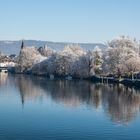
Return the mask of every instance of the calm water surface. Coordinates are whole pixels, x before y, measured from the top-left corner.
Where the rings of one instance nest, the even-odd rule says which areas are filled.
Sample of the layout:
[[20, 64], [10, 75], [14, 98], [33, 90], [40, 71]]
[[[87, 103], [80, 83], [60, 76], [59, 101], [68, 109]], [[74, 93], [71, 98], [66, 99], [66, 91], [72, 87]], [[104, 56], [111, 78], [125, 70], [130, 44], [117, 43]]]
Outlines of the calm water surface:
[[27, 76], [8, 76], [5, 74], [1, 74], [0, 77], [0, 140], [68, 140], [140, 140], [140, 91], [119, 85], [95, 84], [85, 81], [79, 81], [49, 80], [42, 78], [33, 77]]

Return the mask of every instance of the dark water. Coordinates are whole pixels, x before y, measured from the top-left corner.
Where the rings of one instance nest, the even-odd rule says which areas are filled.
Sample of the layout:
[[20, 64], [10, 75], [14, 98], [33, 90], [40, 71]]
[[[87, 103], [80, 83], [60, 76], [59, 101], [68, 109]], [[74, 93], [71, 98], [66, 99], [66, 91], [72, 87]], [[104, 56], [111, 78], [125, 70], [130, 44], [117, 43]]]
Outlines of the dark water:
[[140, 140], [140, 91], [119, 85], [94, 84], [86, 81], [65, 81], [59, 80], [53, 81], [42, 78], [38, 78], [26, 76], [27, 77], [19, 76], [9, 76], [2, 74], [4, 75], [0, 75], [0, 140], [48, 140], [101, 140]]

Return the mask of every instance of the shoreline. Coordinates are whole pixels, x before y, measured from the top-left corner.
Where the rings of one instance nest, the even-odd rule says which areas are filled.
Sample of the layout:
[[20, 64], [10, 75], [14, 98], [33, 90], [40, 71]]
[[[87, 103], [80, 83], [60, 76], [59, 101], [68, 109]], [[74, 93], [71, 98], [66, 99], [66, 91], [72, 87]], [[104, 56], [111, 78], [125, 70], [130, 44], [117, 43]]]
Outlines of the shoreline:
[[124, 86], [133, 87], [140, 88], [140, 79], [135, 79], [131, 80], [133, 79], [124, 78], [119, 80], [119, 79], [111, 77], [103, 77], [93, 76], [85, 78], [80, 77], [82, 78], [67, 75], [65, 76], [56, 75], [42, 74], [33, 74], [32, 72], [20, 73], [16, 73], [13, 71], [8, 71], [8, 74], [15, 75], [26, 75], [38, 77], [42, 77], [52, 80], [59, 80], [57, 79], [64, 80], [85, 80], [90, 81], [94, 83], [98, 83], [113, 84], [123, 84]]

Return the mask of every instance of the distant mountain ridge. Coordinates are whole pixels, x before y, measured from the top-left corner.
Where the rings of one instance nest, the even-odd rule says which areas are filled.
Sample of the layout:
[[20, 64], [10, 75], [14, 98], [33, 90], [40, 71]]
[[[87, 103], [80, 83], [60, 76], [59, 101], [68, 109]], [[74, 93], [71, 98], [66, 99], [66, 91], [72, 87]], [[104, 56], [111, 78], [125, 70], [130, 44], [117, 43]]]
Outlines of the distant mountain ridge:
[[[24, 40], [25, 47], [26, 46], [31, 46], [40, 47], [46, 45], [49, 47], [58, 51], [62, 50], [64, 47], [65, 46], [69, 44], [77, 44], [83, 48], [87, 50], [91, 50], [94, 49], [95, 46], [99, 46], [100, 48], [104, 50], [107, 47], [104, 44], [100, 43], [77, 43], [57, 42], [46, 41], [30, 40]], [[20, 49], [22, 40], [16, 41], [9, 41], [5, 40], [7, 41], [0, 41], [0, 52], [1, 52], [8, 55], [11, 54], [19, 54]]]

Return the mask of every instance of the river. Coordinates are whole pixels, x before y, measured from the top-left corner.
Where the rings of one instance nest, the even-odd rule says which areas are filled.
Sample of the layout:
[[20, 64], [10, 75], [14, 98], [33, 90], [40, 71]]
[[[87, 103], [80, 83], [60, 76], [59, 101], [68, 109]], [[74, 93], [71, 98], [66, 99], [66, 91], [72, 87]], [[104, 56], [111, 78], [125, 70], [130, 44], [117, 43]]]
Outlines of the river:
[[88, 81], [80, 80], [51, 80], [41, 77], [36, 77], [17, 75], [9, 75], [2, 73], [4, 74], [0, 74], [0, 139], [3, 140], [48, 140], [46, 139], [53, 140], [102, 140], [139, 140], [140, 138], [139, 129], [140, 131], [140, 91], [136, 89], [132, 88], [126, 87], [120, 84], [116, 85], [110, 84], [93, 83]]

